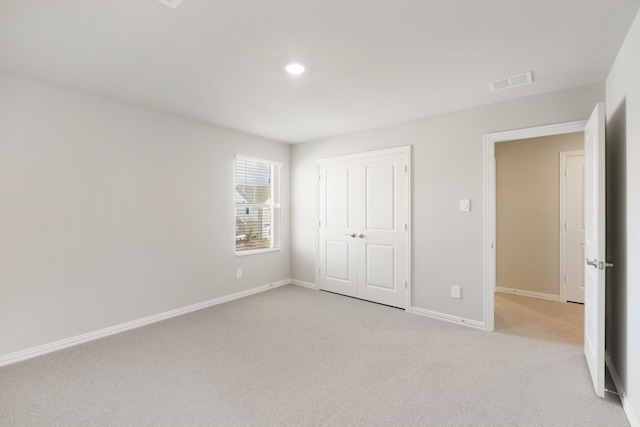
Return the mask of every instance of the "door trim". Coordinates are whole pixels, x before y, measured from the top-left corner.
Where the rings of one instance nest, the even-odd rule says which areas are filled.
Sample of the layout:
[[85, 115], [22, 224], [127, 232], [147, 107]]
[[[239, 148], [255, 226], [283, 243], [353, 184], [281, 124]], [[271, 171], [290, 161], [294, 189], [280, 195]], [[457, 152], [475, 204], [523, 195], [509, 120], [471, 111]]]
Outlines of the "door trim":
[[494, 330], [494, 301], [496, 268], [495, 249], [496, 236], [495, 231], [496, 226], [495, 219], [496, 206], [495, 183], [495, 143], [523, 139], [570, 133], [583, 132], [586, 124], [585, 120], [550, 125], [492, 133], [484, 135], [484, 211], [484, 270], [484, 330], [490, 332]]
[[412, 233], [412, 202], [411, 198], [412, 194], [412, 146], [404, 146], [337, 156], [326, 158], [316, 159], [315, 176], [315, 225], [316, 229], [315, 236], [315, 266], [316, 286], [320, 268], [318, 247], [319, 245], [319, 198], [320, 190], [319, 186], [320, 166], [321, 164], [339, 161], [360, 159], [395, 154], [403, 154], [406, 158], [407, 170], [406, 172], [408, 177], [405, 191], [406, 209], [407, 215], [406, 220], [407, 228], [406, 233], [407, 237], [406, 241], [407, 259], [406, 266], [408, 274], [406, 299], [404, 310], [409, 313], [411, 306], [412, 272], [412, 239], [411, 241]]
[[567, 166], [567, 159], [570, 157], [584, 156], [584, 150], [576, 150], [572, 151], [566, 151], [560, 152], [559, 171], [559, 215], [559, 229], [560, 243], [559, 252], [560, 256], [559, 271], [559, 291], [560, 301], [567, 302], [566, 291], [566, 282], [565, 278], [566, 274], [566, 244], [567, 234], [563, 224], [567, 221], [566, 210], [566, 191], [567, 177], [564, 172]]

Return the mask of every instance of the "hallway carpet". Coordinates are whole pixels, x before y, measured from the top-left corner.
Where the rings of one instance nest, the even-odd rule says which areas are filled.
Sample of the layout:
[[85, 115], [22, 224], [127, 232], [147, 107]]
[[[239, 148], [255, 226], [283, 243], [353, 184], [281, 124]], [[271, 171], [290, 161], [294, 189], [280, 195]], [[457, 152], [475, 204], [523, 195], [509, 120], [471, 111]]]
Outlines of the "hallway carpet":
[[501, 333], [555, 341], [582, 346], [584, 339], [584, 304], [567, 303], [512, 294], [497, 292], [495, 296], [495, 313], [494, 328], [497, 333]]

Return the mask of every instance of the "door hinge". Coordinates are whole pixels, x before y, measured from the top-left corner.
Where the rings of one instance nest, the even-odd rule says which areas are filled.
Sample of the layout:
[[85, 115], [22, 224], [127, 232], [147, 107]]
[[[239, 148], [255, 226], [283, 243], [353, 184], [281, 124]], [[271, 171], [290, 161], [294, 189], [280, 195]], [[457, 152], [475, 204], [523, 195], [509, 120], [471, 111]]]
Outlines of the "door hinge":
[[567, 171], [567, 169], [564, 170], [564, 175], [565, 177], [568, 176]]
[[318, 221], [318, 225], [320, 228], [321, 224], [321, 221]]
[[322, 175], [318, 175], [318, 180], [321, 181], [321, 179]]
[[405, 289], [408, 289], [408, 282], [406, 281], [405, 280], [404, 285]]
[[408, 171], [408, 167], [406, 164], [404, 167], [404, 172], [407, 173]]
[[407, 231], [408, 231], [408, 226], [405, 222], [404, 226], [404, 230]]
[[567, 224], [565, 221], [564, 225], [564, 229], [567, 230]]

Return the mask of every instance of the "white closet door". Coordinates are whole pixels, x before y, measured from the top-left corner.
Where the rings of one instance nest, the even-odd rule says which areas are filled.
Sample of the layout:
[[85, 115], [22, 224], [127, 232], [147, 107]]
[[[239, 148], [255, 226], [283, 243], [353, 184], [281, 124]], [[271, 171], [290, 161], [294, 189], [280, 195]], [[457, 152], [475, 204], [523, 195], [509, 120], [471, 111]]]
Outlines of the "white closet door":
[[406, 225], [408, 216], [406, 198], [407, 173], [405, 172], [406, 156], [402, 154], [395, 154], [364, 159], [361, 168], [362, 181], [363, 185], [361, 190], [365, 195], [361, 212], [363, 227], [358, 236], [358, 297], [364, 299], [402, 308], [406, 308], [408, 279], [407, 258], [408, 257]]
[[319, 193], [318, 286], [322, 289], [406, 309], [408, 302], [409, 262], [408, 235], [408, 150], [401, 152], [376, 154], [370, 153], [334, 161], [322, 161], [319, 165]]
[[319, 165], [319, 237], [318, 262], [319, 266], [318, 279], [318, 286], [322, 289], [350, 296], [357, 297], [357, 249], [356, 230], [359, 224], [354, 224], [353, 210], [357, 210], [357, 192], [356, 171], [351, 160]]

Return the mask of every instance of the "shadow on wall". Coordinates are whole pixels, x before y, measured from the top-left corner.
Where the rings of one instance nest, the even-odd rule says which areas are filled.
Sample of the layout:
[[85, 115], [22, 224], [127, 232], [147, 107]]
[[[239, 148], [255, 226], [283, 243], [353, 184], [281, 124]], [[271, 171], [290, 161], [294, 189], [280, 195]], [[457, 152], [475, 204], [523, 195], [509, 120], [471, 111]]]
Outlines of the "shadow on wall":
[[626, 98], [608, 118], [606, 134], [606, 231], [607, 235], [606, 250], [607, 261], [613, 262], [614, 266], [606, 271], [606, 350], [612, 358], [618, 374], [623, 382], [626, 377], [626, 370], [627, 362], [625, 358], [627, 351], [626, 335], [627, 315], [627, 280], [626, 276], [627, 264], [627, 219], [626, 146], [627, 142], [626, 103]]

